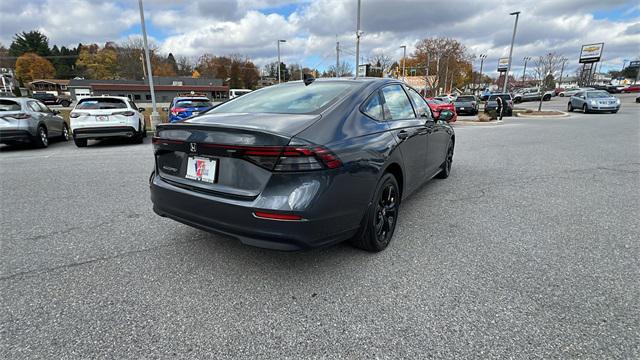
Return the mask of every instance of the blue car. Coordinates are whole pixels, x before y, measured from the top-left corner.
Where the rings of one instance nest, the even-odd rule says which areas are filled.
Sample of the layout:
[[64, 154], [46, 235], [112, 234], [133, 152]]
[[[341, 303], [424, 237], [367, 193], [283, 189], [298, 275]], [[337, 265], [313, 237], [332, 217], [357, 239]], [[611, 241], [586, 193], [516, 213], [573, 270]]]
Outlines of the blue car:
[[205, 97], [177, 97], [173, 99], [169, 108], [169, 122], [176, 122], [181, 121], [192, 116], [198, 115], [200, 113], [210, 109], [213, 105], [209, 99]]

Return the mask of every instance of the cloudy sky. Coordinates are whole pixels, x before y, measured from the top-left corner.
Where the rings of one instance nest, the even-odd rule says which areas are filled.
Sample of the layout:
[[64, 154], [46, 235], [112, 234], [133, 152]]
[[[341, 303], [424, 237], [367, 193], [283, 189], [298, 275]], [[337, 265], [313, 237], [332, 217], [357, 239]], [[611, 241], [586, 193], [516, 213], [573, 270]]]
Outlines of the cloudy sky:
[[[513, 11], [521, 11], [514, 53], [514, 72], [519, 70], [524, 56], [535, 56], [555, 51], [569, 58], [569, 71], [576, 67], [580, 46], [586, 43], [605, 42], [603, 70], [621, 68], [624, 59], [636, 59], [640, 54], [640, 2], [621, 0], [487, 0], [477, 1], [441, 0], [403, 1], [362, 0], [362, 28], [361, 51], [364, 56], [380, 51], [396, 59], [401, 56], [400, 45], [406, 44], [410, 53], [419, 39], [436, 36], [453, 37], [464, 43], [472, 54], [488, 54], [484, 70], [495, 72], [497, 59], [507, 54], [515, 17], [507, 15]], [[283, 61], [323, 69], [335, 63], [335, 43], [338, 39], [345, 50], [342, 57], [354, 65], [356, 14], [357, 0], [288, 1], [277, 0], [144, 0], [148, 33], [163, 51], [195, 58], [204, 52], [219, 55], [235, 53], [246, 55], [260, 65], [273, 61], [276, 56], [276, 39], [287, 39], [281, 48]], [[0, 5], [0, 43], [8, 47], [15, 32], [38, 29], [48, 36], [51, 44], [72, 45], [122, 40], [140, 34], [140, 21], [137, 1], [133, 0], [1, 0]]]

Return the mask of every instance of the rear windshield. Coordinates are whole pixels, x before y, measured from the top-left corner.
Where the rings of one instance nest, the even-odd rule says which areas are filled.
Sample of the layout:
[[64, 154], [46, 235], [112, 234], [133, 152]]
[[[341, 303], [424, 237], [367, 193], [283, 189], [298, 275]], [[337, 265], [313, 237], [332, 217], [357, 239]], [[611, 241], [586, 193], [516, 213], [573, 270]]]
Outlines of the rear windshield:
[[20, 104], [14, 101], [0, 99], [0, 111], [19, 111], [22, 109], [21, 108]]
[[250, 92], [243, 96], [229, 101], [211, 110], [211, 113], [269, 113], [300, 114], [317, 113], [328, 106], [356, 85], [355, 83], [343, 82], [327, 82], [317, 81], [307, 86], [301, 82], [291, 83], [273, 86]]
[[456, 100], [456, 101], [461, 102], [468, 102], [475, 101], [475, 97], [471, 96], [459, 96]]
[[586, 97], [589, 98], [608, 98], [612, 96], [608, 93], [609, 92], [602, 91], [590, 91], [586, 93]]
[[511, 96], [508, 94], [501, 94], [497, 95], [491, 95], [488, 100], [490, 101], [495, 100], [496, 100], [497, 97], [501, 97], [504, 100], [511, 100]]
[[126, 104], [123, 100], [110, 98], [87, 98], [80, 100], [75, 109], [114, 109], [127, 108]]
[[200, 107], [206, 107], [208, 108], [213, 106], [211, 102], [207, 99], [186, 99], [184, 100], [179, 100], [175, 103], [175, 107], [185, 108]]

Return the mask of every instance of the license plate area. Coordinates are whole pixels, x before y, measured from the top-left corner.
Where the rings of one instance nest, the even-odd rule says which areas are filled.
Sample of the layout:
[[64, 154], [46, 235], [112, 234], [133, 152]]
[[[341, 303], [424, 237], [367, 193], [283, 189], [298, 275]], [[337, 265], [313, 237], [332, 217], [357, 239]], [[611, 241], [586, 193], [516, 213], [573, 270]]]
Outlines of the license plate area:
[[97, 115], [96, 117], [96, 121], [109, 121], [109, 116], [105, 115]]
[[218, 160], [211, 158], [199, 156], [188, 156], [186, 173], [185, 178], [192, 180], [208, 183], [214, 183], [217, 181], [218, 167]]

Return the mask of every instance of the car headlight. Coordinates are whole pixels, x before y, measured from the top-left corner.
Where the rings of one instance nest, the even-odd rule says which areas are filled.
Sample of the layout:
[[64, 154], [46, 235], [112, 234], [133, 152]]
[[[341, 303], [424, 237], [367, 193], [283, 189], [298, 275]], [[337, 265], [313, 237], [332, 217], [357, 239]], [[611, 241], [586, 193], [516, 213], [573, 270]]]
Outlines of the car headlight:
[[619, 104], [620, 104], [620, 99], [616, 99], [616, 103]]
[[592, 100], [590, 101], [591, 105], [596, 105], [597, 104], [595, 100]]

